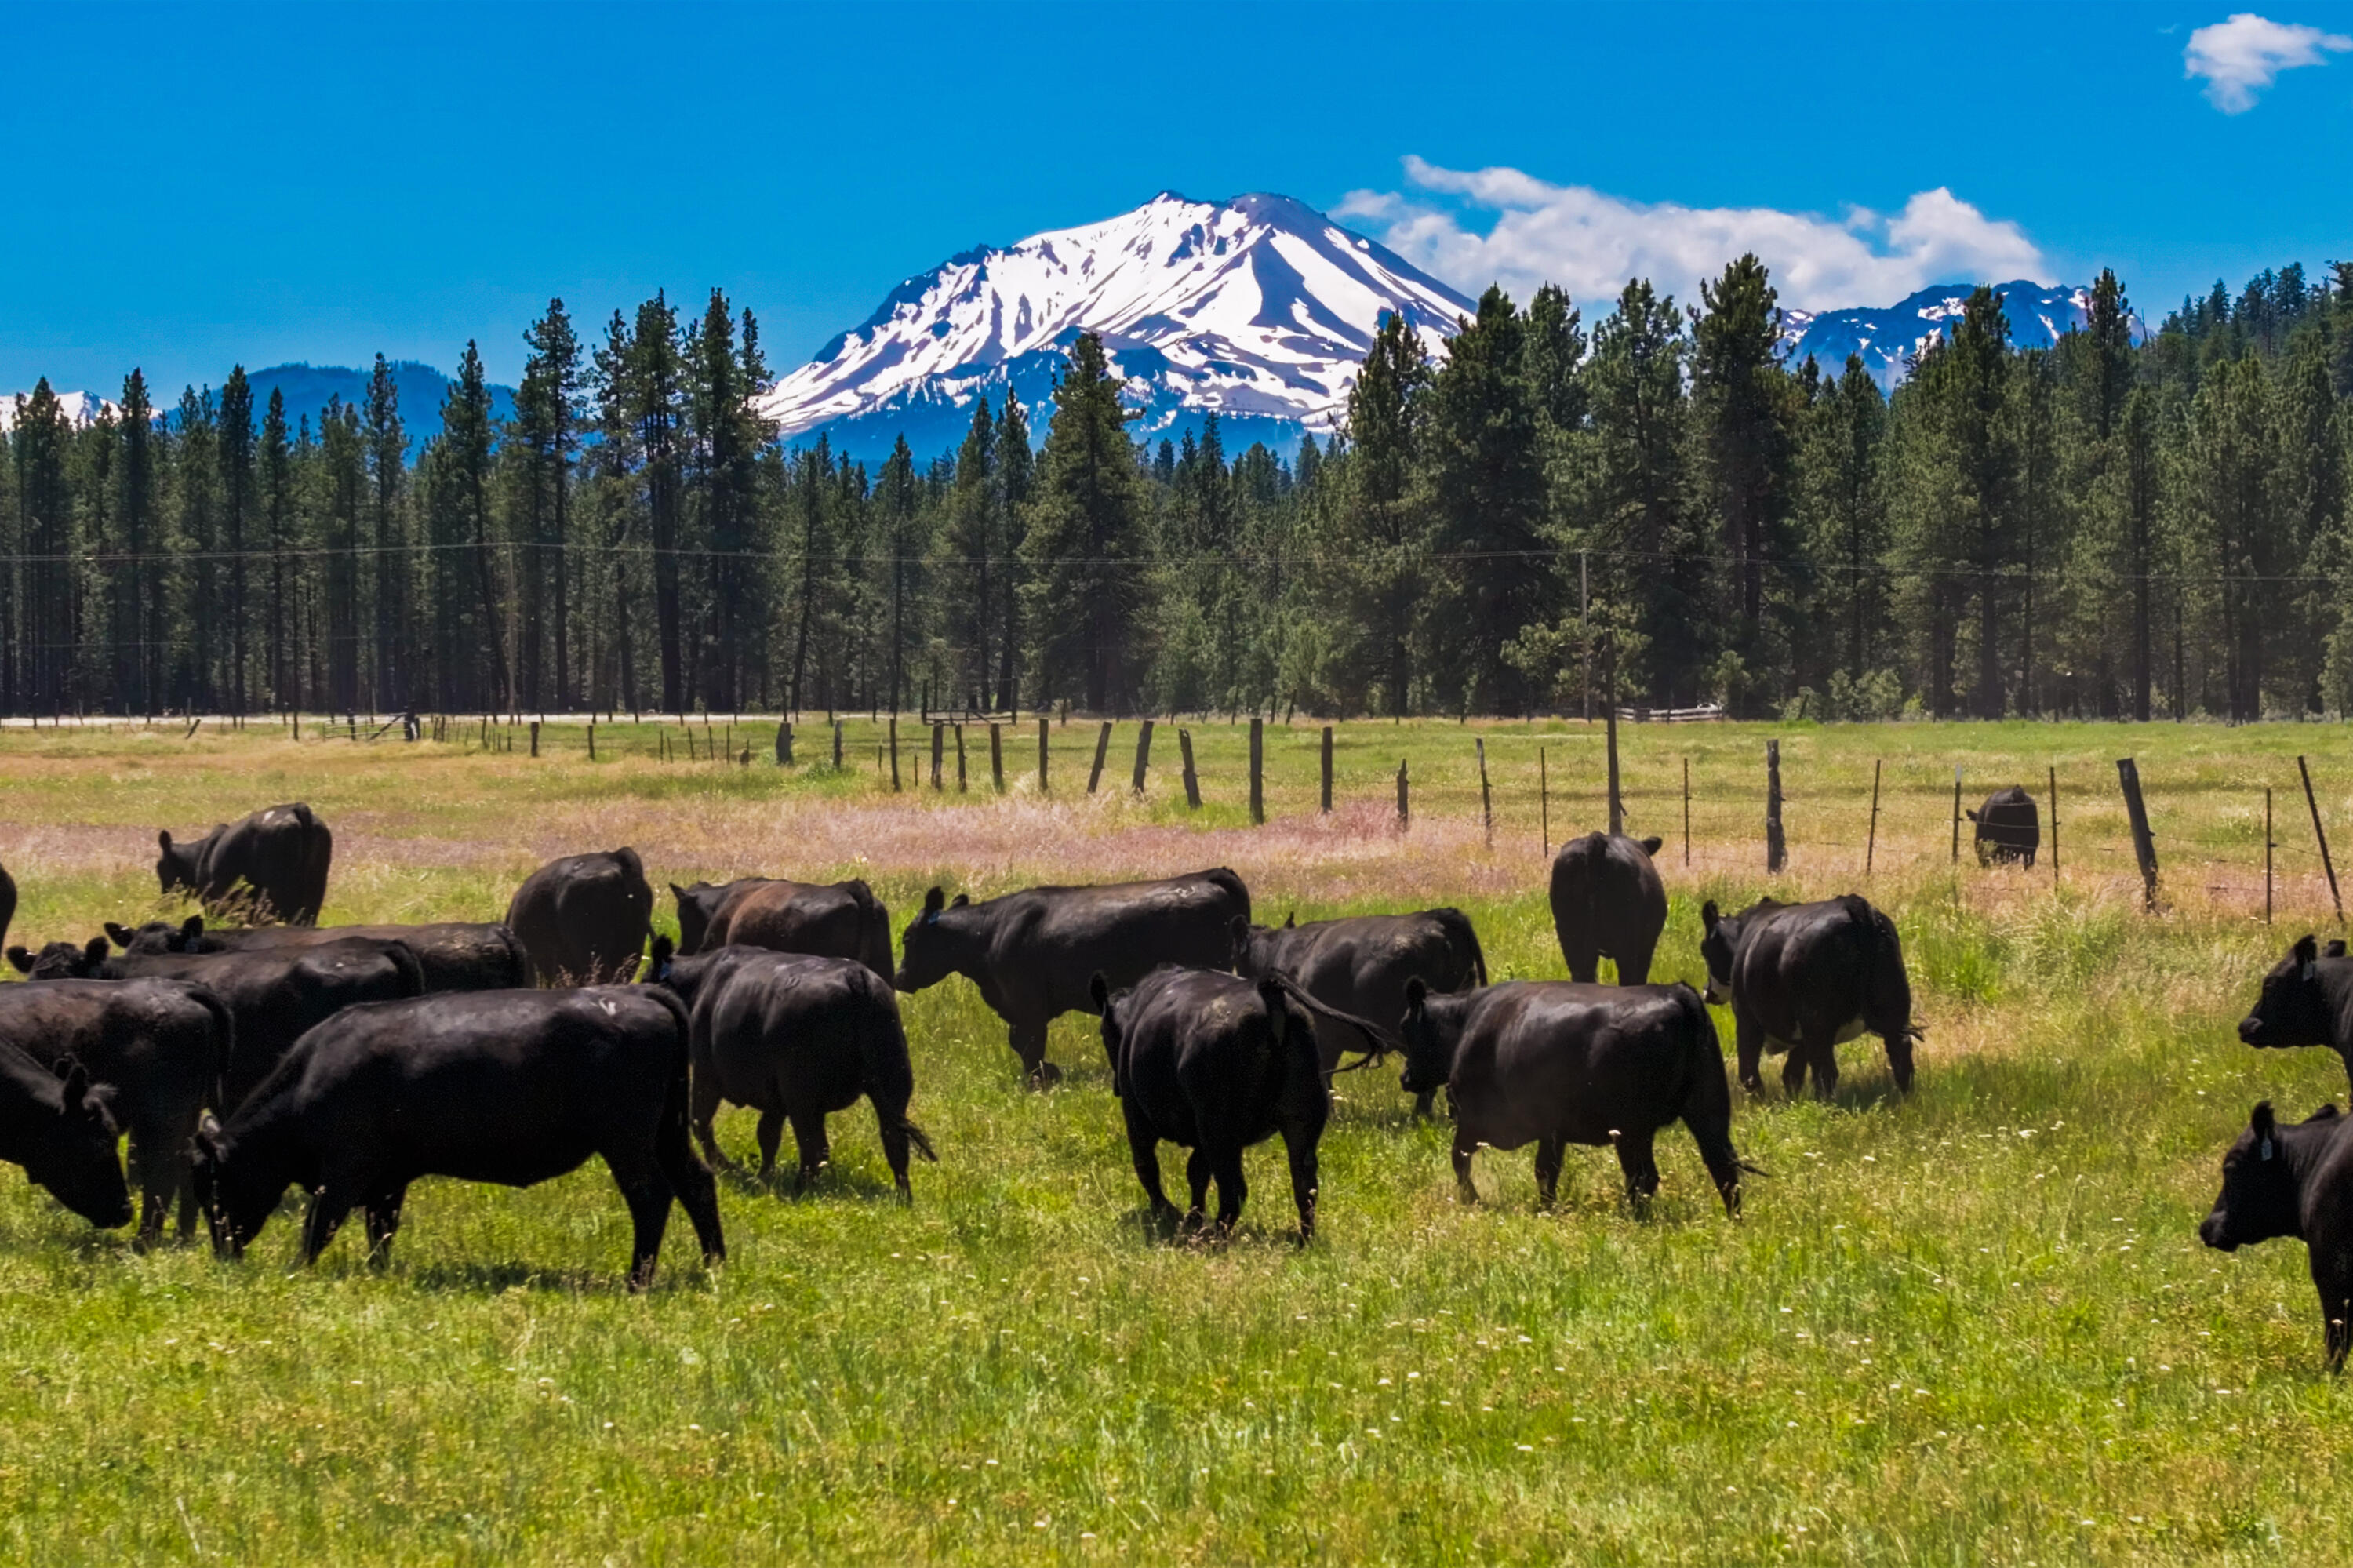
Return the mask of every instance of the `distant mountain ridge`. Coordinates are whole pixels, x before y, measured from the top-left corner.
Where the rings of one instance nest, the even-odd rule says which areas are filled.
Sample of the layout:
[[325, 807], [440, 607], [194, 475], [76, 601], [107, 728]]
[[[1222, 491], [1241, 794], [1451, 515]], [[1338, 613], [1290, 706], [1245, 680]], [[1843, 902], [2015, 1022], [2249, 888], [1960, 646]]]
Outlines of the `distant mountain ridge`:
[[[256, 425], [259, 426], [273, 388], [283, 393], [290, 431], [307, 417], [315, 436], [332, 398], [364, 408], [373, 367], [364, 369], [295, 362], [248, 372], [253, 390]], [[388, 362], [412, 454], [427, 440], [441, 433], [440, 408], [453, 379], [427, 364], [404, 360]], [[79, 390], [57, 393], [69, 418], [77, 423], [96, 419], [100, 410], [115, 408], [114, 401]], [[176, 413], [181, 392], [151, 385], [147, 391], [160, 418], [171, 419]], [[512, 415], [513, 389], [494, 384], [490, 388], [493, 418], [503, 420]], [[0, 431], [8, 429], [14, 420], [14, 396], [0, 398]]]
[[[1888, 307], [1852, 307], [1819, 313], [1784, 311], [1782, 339], [1786, 365], [1794, 371], [1810, 357], [1827, 377], [1842, 375], [1848, 356], [1856, 355], [1883, 391], [1890, 391], [1908, 376], [1914, 357], [1949, 334], [1977, 284], [1933, 284]], [[2013, 347], [2051, 348], [2069, 331], [2084, 329], [2089, 320], [2090, 291], [2085, 287], [2051, 286], [2021, 280], [1991, 286], [2001, 296]], [[2144, 342], [2148, 333], [2137, 316], [2133, 321], [2134, 342]]]

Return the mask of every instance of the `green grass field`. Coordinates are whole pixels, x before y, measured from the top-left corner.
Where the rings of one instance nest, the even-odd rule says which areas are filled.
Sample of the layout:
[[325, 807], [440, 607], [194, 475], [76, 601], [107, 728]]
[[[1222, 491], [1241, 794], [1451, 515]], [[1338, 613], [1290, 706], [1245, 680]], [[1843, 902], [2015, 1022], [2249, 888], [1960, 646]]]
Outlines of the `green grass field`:
[[[1865, 890], [1895, 915], [1928, 1030], [1915, 1096], [1892, 1101], [1875, 1041], [1847, 1046], [1840, 1102], [1736, 1101], [1735, 1140], [1761, 1167], [1740, 1223], [1725, 1220], [1684, 1133], [1662, 1135], [1665, 1187], [1647, 1219], [1627, 1213], [1607, 1150], [1573, 1150], [1558, 1209], [1535, 1212], [1530, 1151], [1481, 1156], [1482, 1209], [1454, 1203], [1443, 1127], [1413, 1124], [1389, 1070], [1339, 1078], [1315, 1245], [1297, 1250], [1278, 1144], [1253, 1152], [1245, 1225], [1225, 1247], [1150, 1240], [1091, 1020], [1055, 1026], [1059, 1091], [1023, 1093], [1001, 1027], [962, 980], [906, 1000], [921, 1121], [942, 1151], [899, 1207], [864, 1107], [834, 1122], [835, 1169], [799, 1201], [722, 1179], [730, 1263], [705, 1273], [679, 1215], [653, 1292], [626, 1295], [627, 1213], [600, 1167], [522, 1193], [427, 1181], [413, 1191], [393, 1266], [368, 1270], [356, 1227], [300, 1275], [290, 1210], [237, 1266], [196, 1247], [141, 1255], [0, 1171], [0, 1552], [15, 1561], [739, 1562], [769, 1560], [2052, 1563], [2353, 1560], [2353, 1393], [2328, 1374], [2300, 1245], [2213, 1255], [2195, 1240], [2225, 1146], [2262, 1096], [2299, 1118], [2347, 1086], [2329, 1053], [2255, 1054], [2232, 1034], [2260, 972], [2302, 930], [2335, 931], [2294, 759], [2309, 753], [2324, 815], [2353, 851], [2353, 747], [2332, 727], [1626, 727], [1622, 738], [1630, 831], [1661, 833], [1672, 904], [1662, 969], [1696, 980], [1699, 901]], [[1335, 813], [1316, 813], [1316, 730], [1271, 727], [1267, 825], [1248, 825], [1242, 728], [1192, 726], [1207, 805], [1187, 811], [1164, 725], [1145, 799], [1128, 797], [1134, 726], [1120, 726], [1100, 793], [1083, 795], [1092, 727], [1055, 729], [1050, 794], [1037, 789], [1035, 728], [1006, 736], [1007, 796], [993, 790], [985, 732], [966, 731], [968, 793], [931, 792], [909, 735], [896, 797], [860, 719], [834, 773], [822, 725], [802, 726], [797, 770], [768, 762], [773, 721], [718, 734], [754, 765], [657, 760], [654, 727], [551, 726], [539, 759], [477, 745], [136, 728], [0, 735], [1, 855], [23, 890], [11, 942], [75, 937], [155, 908], [153, 836], [301, 797], [338, 832], [329, 920], [497, 917], [519, 876], [549, 854], [634, 842], [659, 884], [734, 874], [866, 875], [900, 916], [934, 880], [981, 895], [1027, 884], [1235, 866], [1267, 919], [1457, 902], [1474, 916], [1497, 977], [1563, 974], [1545, 906], [1543, 839], [1593, 826], [1601, 811], [1601, 740], [1581, 726], [1343, 725]], [[1952, 767], [1968, 796], [2059, 772], [2062, 874], [1951, 865]], [[2113, 759], [2137, 754], [2165, 862], [2164, 911], [2142, 914]], [[1764, 740], [1780, 740], [1791, 866], [1764, 874]], [[2264, 786], [2275, 789], [2278, 921], [2262, 924]], [[1884, 762], [1872, 875], [1862, 878], [1873, 761]], [[1482, 826], [1472, 738], [1486, 741], [1494, 836]], [[1398, 761], [1414, 789], [1411, 830], [1394, 823]], [[1694, 841], [1684, 862], [1683, 765], [1689, 758]], [[745, 1151], [751, 1118], [729, 1112], [722, 1140]]]

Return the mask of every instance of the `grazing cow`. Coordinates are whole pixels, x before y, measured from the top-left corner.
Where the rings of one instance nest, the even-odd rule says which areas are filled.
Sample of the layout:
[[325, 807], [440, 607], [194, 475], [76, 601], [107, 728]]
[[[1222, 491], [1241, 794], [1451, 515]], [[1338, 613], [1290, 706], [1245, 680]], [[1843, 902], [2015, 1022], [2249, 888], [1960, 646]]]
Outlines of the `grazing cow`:
[[399, 1000], [422, 994], [422, 969], [416, 956], [402, 943], [348, 938], [318, 946], [219, 953], [108, 958], [108, 939], [101, 935], [77, 950], [70, 943], [50, 943], [37, 958], [13, 947], [6, 957], [35, 980], [77, 978], [105, 980], [163, 979], [197, 982], [225, 1001], [234, 1021], [234, 1038], [216, 1107], [232, 1110], [261, 1082], [306, 1030], [345, 1008], [367, 1001]]
[[2336, 1051], [2346, 1064], [2349, 1080], [2353, 1080], [2353, 959], [2345, 957], [2338, 943], [2331, 942], [2329, 953], [2321, 954], [2309, 933], [2295, 943], [2288, 955], [2264, 976], [2254, 1008], [2237, 1026], [2242, 1044], [2261, 1049], [2324, 1045]]
[[64, 980], [0, 987], [0, 1044], [20, 1050], [56, 1075], [79, 1066], [99, 1086], [111, 1114], [129, 1135], [132, 1170], [142, 1192], [139, 1242], [149, 1245], [160, 1238], [175, 1196], [180, 1202], [179, 1234], [185, 1242], [194, 1232], [195, 1210], [188, 1152], [205, 1107], [216, 1103], [233, 1041], [233, 1019], [225, 1003], [206, 987], [163, 979], [117, 982]]
[[332, 833], [305, 803], [290, 803], [255, 812], [235, 824], [220, 825], [202, 839], [176, 844], [168, 830], [159, 833], [158, 876], [164, 895], [185, 890], [210, 911], [235, 909], [263, 920], [299, 926], [315, 925], [323, 902], [332, 853]]
[[2040, 844], [2039, 810], [2034, 800], [2022, 787], [2012, 785], [1989, 795], [1980, 808], [1965, 813], [1975, 825], [1973, 842], [1979, 864], [2021, 863], [2030, 869], [2034, 865]]
[[809, 885], [782, 879], [749, 878], [717, 886], [702, 883], [685, 889], [670, 885], [679, 907], [681, 956], [691, 956], [732, 944], [783, 952], [844, 959], [864, 963], [887, 982], [892, 978], [892, 941], [887, 910], [865, 882], [855, 879], [830, 885]]
[[116, 1147], [120, 1134], [107, 1107], [104, 1090], [93, 1088], [86, 1070], [79, 1064], [69, 1064], [62, 1079], [20, 1050], [0, 1044], [0, 1159], [20, 1165], [31, 1181], [46, 1189], [74, 1213], [101, 1229], [118, 1228], [132, 1219], [132, 1205]]
[[201, 916], [191, 916], [177, 927], [166, 922], [151, 922], [133, 929], [109, 921], [103, 927], [115, 945], [132, 956], [260, 950], [318, 946], [347, 939], [401, 942], [416, 954], [421, 966], [424, 992], [432, 993], [521, 988], [531, 984], [529, 961], [519, 940], [504, 924], [452, 922], [413, 925], [364, 925], [309, 927], [206, 928]]
[[1549, 896], [1556, 933], [1572, 980], [1596, 982], [1600, 957], [1615, 959], [1619, 983], [1644, 985], [1667, 915], [1667, 896], [1652, 859], [1663, 842], [1655, 836], [1638, 841], [1625, 835], [1597, 832], [1564, 842], [1552, 864]]
[[1087, 978], [1100, 971], [1114, 989], [1134, 985], [1162, 964], [1216, 969], [1230, 962], [1232, 922], [1250, 916], [1250, 894], [1236, 873], [1219, 868], [1163, 880], [1081, 887], [1035, 887], [974, 905], [962, 894], [950, 905], [938, 886], [928, 891], [923, 912], [905, 929], [897, 990], [916, 992], [960, 972], [978, 985], [984, 1000], [1008, 1023], [1009, 1041], [1034, 1087], [1059, 1081], [1060, 1070], [1045, 1060], [1048, 1023], [1058, 1015], [1092, 1007]]
[[621, 983], [634, 978], [648, 938], [653, 896], [636, 851], [626, 847], [615, 851], [579, 854], [554, 859], [532, 874], [515, 893], [504, 922], [523, 945], [540, 985]]
[[1911, 1019], [1911, 991], [1899, 938], [1890, 918], [1857, 895], [1789, 906], [1767, 898], [1736, 916], [1721, 916], [1712, 899], [1702, 909], [1709, 1001], [1729, 1004], [1734, 1013], [1739, 1080], [1752, 1093], [1761, 1091], [1760, 1056], [1788, 1051], [1784, 1089], [1794, 1097], [1811, 1068], [1817, 1097], [1829, 1098], [1839, 1078], [1835, 1045], [1867, 1031], [1882, 1037], [1897, 1092], [1909, 1092], [1913, 1079], [1913, 1042], [1925, 1033]]
[[1419, 983], [1408, 990], [1405, 1087], [1423, 1094], [1445, 1085], [1456, 1121], [1451, 1160], [1461, 1202], [1476, 1202], [1472, 1158], [1481, 1145], [1506, 1150], [1535, 1143], [1535, 1170], [1541, 1204], [1554, 1202], [1566, 1145], [1615, 1146], [1630, 1202], [1640, 1208], [1659, 1187], [1653, 1141], [1659, 1129], [1681, 1119], [1693, 1135], [1729, 1215], [1739, 1213], [1741, 1164], [1729, 1137], [1730, 1106], [1720, 1042], [1702, 998], [1687, 985], [1604, 986], [1575, 981], [1514, 981], [1449, 996], [1430, 995]]
[[[1444, 907], [1401, 915], [1356, 916], [1274, 928], [1255, 927], [1238, 917], [1233, 928], [1233, 970], [1247, 980], [1279, 971], [1290, 975], [1314, 998], [1339, 1012], [1379, 1020], [1402, 1016], [1409, 981], [1419, 978], [1430, 990], [1447, 993], [1488, 982], [1483, 953], [1470, 919], [1457, 909]], [[1365, 1048], [1349, 1025], [1318, 1017], [1315, 1026], [1323, 1070], [1328, 1075], [1338, 1065], [1343, 1052]], [[1421, 1096], [1416, 1113], [1428, 1115], [1430, 1097]]]
[[2334, 1104], [2326, 1105], [2302, 1124], [2277, 1125], [2270, 1101], [2255, 1106], [2247, 1129], [2240, 1134], [2223, 1160], [2221, 1189], [2198, 1233], [2204, 1245], [2225, 1252], [2284, 1235], [2306, 1241], [2311, 1276], [2320, 1298], [2327, 1360], [2332, 1370], [2341, 1369], [2353, 1339], [2353, 1118], [2341, 1117]]
[[692, 1152], [688, 1129], [688, 1022], [682, 1003], [658, 987], [610, 987], [448, 994], [348, 1010], [311, 1031], [224, 1126], [208, 1119], [196, 1139], [196, 1183], [218, 1252], [239, 1256], [293, 1184], [312, 1194], [301, 1241], [303, 1263], [314, 1260], [354, 1206], [364, 1210], [373, 1260], [386, 1258], [409, 1183], [425, 1175], [527, 1187], [565, 1173], [600, 1154], [628, 1202], [635, 1230], [629, 1280], [632, 1290], [649, 1285], [673, 1198], [688, 1212], [709, 1265], [725, 1256], [713, 1180]]
[[1230, 1234], [1247, 1195], [1241, 1158], [1245, 1150], [1280, 1132], [1285, 1145], [1303, 1245], [1313, 1239], [1317, 1202], [1317, 1145], [1329, 1117], [1331, 1099], [1314, 1027], [1317, 1018], [1333, 1018], [1358, 1031], [1376, 1055], [1396, 1044], [1372, 1024], [1325, 1007], [1280, 973], [1249, 980], [1221, 971], [1168, 967], [1149, 972], [1134, 989], [1114, 994], [1106, 976], [1097, 972], [1089, 983], [1138, 1175], [1156, 1224], [1178, 1219], [1162, 1187], [1156, 1146], [1163, 1140], [1192, 1150], [1187, 1167], [1191, 1203], [1181, 1223], [1189, 1229], [1201, 1223], [1212, 1178], [1219, 1188], [1218, 1234]]
[[653, 942], [651, 979], [670, 988], [689, 1008], [692, 1080], [690, 1125], [711, 1164], [734, 1170], [715, 1141], [712, 1120], [723, 1100], [756, 1108], [761, 1181], [772, 1177], [783, 1126], [791, 1122], [799, 1158], [794, 1191], [802, 1192], [829, 1160], [825, 1118], [866, 1097], [874, 1107], [885, 1152], [900, 1195], [912, 1199], [908, 1177], [910, 1146], [935, 1163], [931, 1141], [905, 1115], [914, 1087], [907, 1040], [891, 984], [858, 960], [776, 952], [751, 947], [723, 947], [698, 957], [674, 958], [666, 936]]

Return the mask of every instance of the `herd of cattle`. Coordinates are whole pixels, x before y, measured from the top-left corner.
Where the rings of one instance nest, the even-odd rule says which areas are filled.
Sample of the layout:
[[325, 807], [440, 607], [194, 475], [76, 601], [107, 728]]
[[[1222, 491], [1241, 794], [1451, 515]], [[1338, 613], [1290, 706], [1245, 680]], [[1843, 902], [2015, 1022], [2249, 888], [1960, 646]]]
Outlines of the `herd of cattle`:
[[[1917, 1022], [1894, 924], [1861, 896], [1702, 913], [1707, 989], [1647, 983], [1668, 909], [1651, 841], [1596, 832], [1563, 844], [1552, 865], [1549, 903], [1570, 980], [1493, 982], [1471, 920], [1451, 907], [1266, 927], [1231, 870], [1091, 887], [1036, 887], [978, 902], [933, 887], [893, 949], [888, 911], [862, 881], [821, 885], [763, 877], [672, 888], [681, 939], [653, 933], [654, 891], [632, 849], [564, 856], [528, 876], [501, 922], [321, 927], [332, 835], [305, 805], [273, 807], [187, 845], [160, 834], [159, 886], [255, 923], [154, 922], [5, 956], [32, 983], [0, 987], [0, 1155], [96, 1226], [128, 1224], [132, 1209], [117, 1144], [127, 1133], [142, 1245], [159, 1241], [174, 1207], [184, 1242], [202, 1212], [216, 1249], [237, 1256], [298, 1185], [309, 1197], [300, 1253], [311, 1262], [357, 1207], [375, 1258], [386, 1256], [409, 1183], [427, 1175], [527, 1187], [602, 1156], [634, 1220], [630, 1284], [649, 1283], [673, 1201], [684, 1208], [708, 1261], [723, 1257], [712, 1120], [723, 1102], [755, 1109], [763, 1180], [772, 1175], [786, 1123], [797, 1140], [798, 1192], [828, 1163], [827, 1117], [869, 1100], [901, 1196], [913, 1155], [937, 1156], [908, 1113], [915, 1075], [896, 996], [965, 976], [998, 1016], [1032, 1087], [1060, 1078], [1046, 1054], [1050, 1022], [1073, 1011], [1095, 1015], [1138, 1177], [1157, 1223], [1229, 1232], [1243, 1209], [1245, 1149], [1282, 1137], [1303, 1241], [1313, 1237], [1333, 1075], [1402, 1056], [1401, 1087], [1425, 1114], [1446, 1090], [1458, 1192], [1474, 1202], [1473, 1152], [1533, 1146], [1540, 1199], [1551, 1202], [1568, 1144], [1612, 1148], [1636, 1205], [1657, 1190], [1656, 1134], [1680, 1119], [1691, 1133], [1728, 1214], [1738, 1214], [1745, 1164], [1734, 1148], [1724, 1054], [1707, 1003], [1730, 1008], [1738, 1083], [1760, 1093], [1762, 1057], [1783, 1054], [1788, 1093], [1835, 1091], [1837, 1045], [1868, 1031], [1883, 1042], [1896, 1092], [1911, 1089]], [[2353, 1121], [2329, 1107], [2299, 1126], [2280, 1126], [2266, 1102], [2230, 1151], [2203, 1240], [2223, 1249], [2284, 1234], [2306, 1238], [2335, 1364], [2353, 1338]], [[2329, 1044], [2353, 1067], [2353, 959], [2306, 936], [2266, 978], [2240, 1038], [2254, 1047]], [[1977, 817], [1982, 854], [2031, 862], [2037, 837], [2031, 798], [2003, 790]], [[1162, 1190], [1160, 1143], [1190, 1150], [1184, 1212]], [[15, 914], [16, 887], [0, 871], [0, 934]]]

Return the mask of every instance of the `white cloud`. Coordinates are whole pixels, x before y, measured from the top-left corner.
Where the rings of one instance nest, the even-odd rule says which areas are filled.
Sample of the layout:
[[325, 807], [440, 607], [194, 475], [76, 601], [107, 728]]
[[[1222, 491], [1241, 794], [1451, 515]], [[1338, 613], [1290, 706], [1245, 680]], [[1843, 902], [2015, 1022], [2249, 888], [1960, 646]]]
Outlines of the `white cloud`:
[[1472, 294], [1496, 281], [1524, 303], [1540, 282], [1556, 281], [1588, 310], [1617, 296], [1628, 280], [1642, 276], [1680, 301], [1698, 302], [1698, 284], [1745, 251], [1753, 251], [1770, 267], [1782, 305], [1802, 311], [1891, 302], [1934, 282], [2052, 279], [2041, 250], [2016, 223], [1991, 219], [1943, 187], [1915, 194], [1892, 217], [1853, 207], [1840, 220], [1765, 207], [1712, 208], [1633, 202], [1581, 185], [1555, 185], [1513, 168], [1452, 171], [1409, 155], [1404, 171], [1412, 186], [1496, 216], [1487, 232], [1479, 232], [1445, 207], [1396, 192], [1352, 192], [1335, 215], [1372, 224], [1384, 243], [1427, 270]]
[[2208, 99], [2225, 114], [2240, 114], [2253, 106], [2258, 93], [2271, 86], [2281, 70], [2327, 64], [2324, 53], [2353, 50], [2353, 38], [2302, 25], [2278, 23], [2251, 13], [2239, 13], [2223, 22], [2194, 29], [2185, 51], [2185, 79], [2205, 79]]

